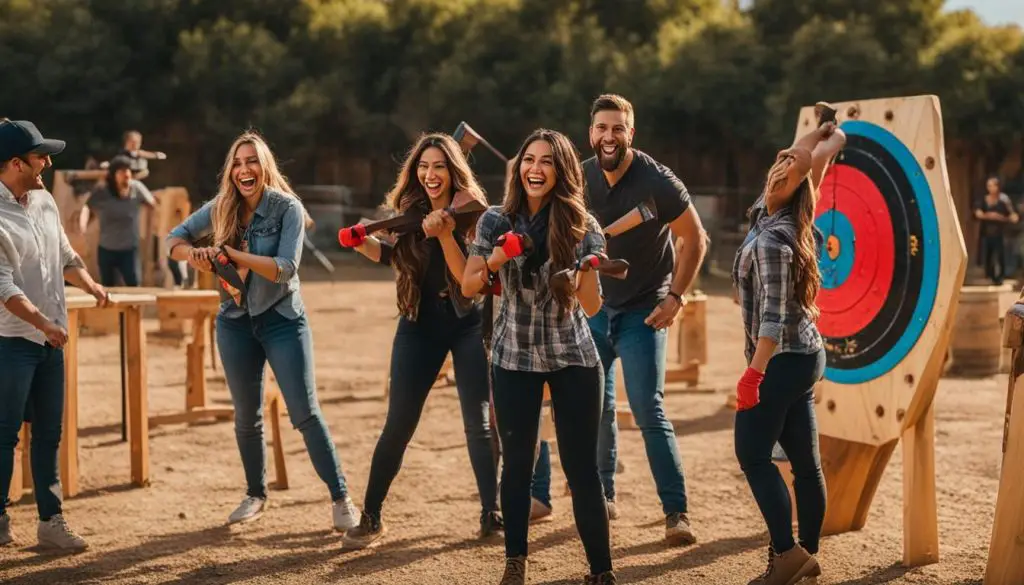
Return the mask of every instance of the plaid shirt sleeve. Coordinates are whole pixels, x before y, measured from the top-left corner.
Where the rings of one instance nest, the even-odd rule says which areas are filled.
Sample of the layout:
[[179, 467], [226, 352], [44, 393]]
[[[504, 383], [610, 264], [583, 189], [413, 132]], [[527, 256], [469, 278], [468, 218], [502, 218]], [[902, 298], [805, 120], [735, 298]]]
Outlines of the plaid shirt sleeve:
[[791, 268], [793, 260], [793, 252], [791, 247], [775, 237], [765, 237], [771, 232], [766, 232], [762, 241], [758, 242], [755, 259], [756, 269], [761, 285], [759, 295], [760, 314], [758, 336], [772, 339], [777, 343], [781, 341], [787, 318], [787, 305], [793, 293], [792, 286]]
[[500, 213], [500, 208], [492, 207], [483, 213], [477, 223], [475, 239], [469, 247], [469, 255], [488, 257], [493, 250], [495, 241], [498, 235], [498, 231], [504, 220]]

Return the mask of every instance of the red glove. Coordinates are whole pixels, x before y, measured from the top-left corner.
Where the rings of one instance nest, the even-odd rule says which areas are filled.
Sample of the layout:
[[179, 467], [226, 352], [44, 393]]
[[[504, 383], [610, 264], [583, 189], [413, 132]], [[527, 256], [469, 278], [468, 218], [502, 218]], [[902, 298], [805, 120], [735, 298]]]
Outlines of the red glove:
[[764, 374], [750, 367], [748, 367], [739, 381], [737, 385], [737, 411], [741, 411], [751, 409], [759, 403], [759, 385], [764, 378]]
[[347, 248], [357, 247], [363, 244], [366, 238], [365, 226], [362, 224], [356, 224], [356, 225], [339, 230], [338, 238], [341, 246]]
[[523, 236], [514, 232], [510, 231], [498, 237], [497, 246], [501, 247], [506, 257], [510, 259], [521, 255], [524, 251]]
[[578, 261], [578, 269], [582, 271], [587, 271], [593, 268], [595, 268], [600, 264], [601, 258], [596, 254], [592, 254], [583, 258]]

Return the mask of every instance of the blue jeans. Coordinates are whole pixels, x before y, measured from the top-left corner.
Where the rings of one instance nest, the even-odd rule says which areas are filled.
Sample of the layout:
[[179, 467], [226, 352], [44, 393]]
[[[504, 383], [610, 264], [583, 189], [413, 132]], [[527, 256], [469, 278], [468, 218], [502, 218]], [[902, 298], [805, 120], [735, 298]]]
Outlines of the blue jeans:
[[293, 427], [300, 431], [317, 474], [327, 486], [333, 501], [343, 500], [347, 495], [346, 484], [331, 436], [322, 416], [316, 393], [312, 338], [306, 315], [290, 320], [271, 308], [254, 318], [247, 314], [237, 318], [227, 318], [222, 315], [217, 318], [217, 343], [235, 410], [235, 432], [245, 474], [249, 496], [266, 498], [266, 448], [264, 439], [263, 402], [264, 367], [268, 361], [276, 377]]
[[48, 520], [51, 516], [62, 513], [62, 492], [59, 478], [58, 455], [61, 436], [64, 405], [64, 350], [38, 344], [23, 338], [0, 337], [0, 406], [0, 515], [5, 513], [9, 490], [16, 461], [14, 455], [21, 427], [27, 412], [31, 419], [31, 463], [38, 514], [41, 520]]
[[810, 554], [817, 553], [826, 506], [826, 487], [821, 465], [814, 405], [814, 385], [823, 375], [826, 361], [824, 349], [812, 354], [779, 353], [770, 359], [760, 386], [760, 401], [755, 407], [736, 413], [734, 432], [735, 453], [768, 528], [776, 552], [782, 554], [793, 547], [791, 496], [772, 458], [780, 445], [792, 465], [800, 542]]
[[653, 308], [620, 312], [603, 308], [588, 321], [605, 371], [604, 398], [598, 445], [599, 470], [606, 498], [612, 501], [615, 497], [614, 479], [617, 460], [617, 426], [615, 413], [616, 381], [615, 359], [621, 358], [628, 403], [644, 440], [648, 460], [665, 514], [688, 512], [683, 470], [673, 425], [667, 418], [664, 408], [664, 390], [667, 330], [656, 330], [643, 323]]
[[545, 440], [540, 440], [537, 459], [531, 485], [531, 494], [533, 498], [541, 502], [546, 506], [551, 507], [551, 494], [550, 490], [551, 482], [551, 471], [550, 448], [549, 442]]
[[98, 246], [97, 257], [102, 285], [106, 287], [118, 286], [116, 278], [119, 273], [125, 286], [132, 287], [139, 286], [137, 259], [137, 247], [129, 250], [109, 250]]

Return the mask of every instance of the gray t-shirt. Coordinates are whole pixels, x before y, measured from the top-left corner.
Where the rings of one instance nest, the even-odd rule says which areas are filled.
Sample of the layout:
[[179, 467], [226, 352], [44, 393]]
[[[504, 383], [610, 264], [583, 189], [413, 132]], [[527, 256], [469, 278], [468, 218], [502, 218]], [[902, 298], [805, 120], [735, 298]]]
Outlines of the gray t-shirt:
[[137, 180], [131, 180], [128, 195], [124, 197], [113, 195], [107, 186], [103, 185], [94, 190], [87, 203], [91, 211], [99, 216], [100, 224], [99, 246], [107, 250], [124, 251], [137, 248], [139, 243], [139, 210], [141, 205], [147, 203], [154, 206], [154, 198], [146, 186]]
[[609, 258], [627, 260], [630, 265], [627, 278], [622, 280], [601, 275], [601, 284], [604, 295], [604, 305], [613, 310], [651, 309], [667, 296], [671, 282], [675, 259], [669, 224], [687, 210], [691, 202], [687, 189], [671, 170], [641, 151], [633, 149], [634, 157], [629, 167], [615, 186], [610, 188], [596, 158], [592, 157], [583, 162], [589, 208], [605, 228], [647, 199], [652, 198], [657, 211], [657, 219], [646, 222], [618, 236], [608, 239], [607, 252]]

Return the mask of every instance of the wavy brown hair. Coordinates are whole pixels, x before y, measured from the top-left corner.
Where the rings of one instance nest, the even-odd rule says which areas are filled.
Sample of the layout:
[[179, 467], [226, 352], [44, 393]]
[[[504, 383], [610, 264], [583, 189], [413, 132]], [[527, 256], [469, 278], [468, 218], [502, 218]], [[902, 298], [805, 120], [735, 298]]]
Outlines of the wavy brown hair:
[[[231, 175], [235, 156], [240, 146], [247, 144], [253, 145], [262, 170], [261, 184], [256, 185], [262, 194], [267, 187], [273, 189], [289, 197], [298, 198], [288, 181], [279, 170], [275, 156], [266, 141], [257, 133], [251, 130], [243, 133], [233, 142], [227, 153], [220, 177], [220, 185], [212, 212], [213, 234], [213, 244], [218, 247], [226, 244], [235, 247], [239, 246], [242, 234], [241, 219], [244, 197], [239, 193]], [[312, 220], [300, 202], [307, 230], [312, 224]]]
[[[432, 209], [430, 201], [417, 176], [417, 166], [424, 151], [431, 147], [439, 148], [444, 155], [450, 178], [451, 196], [460, 191], [466, 192], [486, 206], [488, 201], [457, 142], [449, 135], [441, 133], [423, 134], [410, 149], [401, 167], [394, 186], [387, 195], [385, 206], [400, 214], [416, 208], [426, 216]], [[427, 269], [427, 250], [423, 244], [426, 239], [422, 230], [400, 236], [395, 243], [393, 266], [397, 273], [397, 300], [400, 313], [413, 321], [417, 318], [421, 293], [419, 285]], [[475, 223], [471, 223], [467, 229], [454, 235], [468, 241], [474, 237]], [[460, 293], [461, 289], [448, 269], [446, 275], [450, 292]]]
[[809, 179], [804, 179], [794, 192], [789, 205], [793, 213], [797, 230], [793, 249], [794, 255], [793, 273], [794, 293], [798, 302], [807, 312], [812, 320], [817, 320], [820, 312], [816, 304], [816, 297], [819, 291], [821, 279], [818, 263], [818, 254], [814, 234], [814, 223], [817, 194]]
[[[551, 205], [548, 244], [551, 261], [548, 277], [558, 271], [572, 267], [576, 262], [576, 249], [586, 233], [586, 210], [584, 188], [585, 183], [578, 152], [572, 142], [560, 132], [541, 128], [530, 134], [519, 149], [511, 166], [513, 172], [509, 174], [502, 211], [507, 215], [527, 214], [527, 196], [520, 169], [527, 148], [536, 140], [544, 140], [551, 146], [556, 177], [555, 185], [547, 196]], [[560, 318], [576, 303], [574, 290], [560, 291], [552, 290], [552, 294], [560, 309]]]

